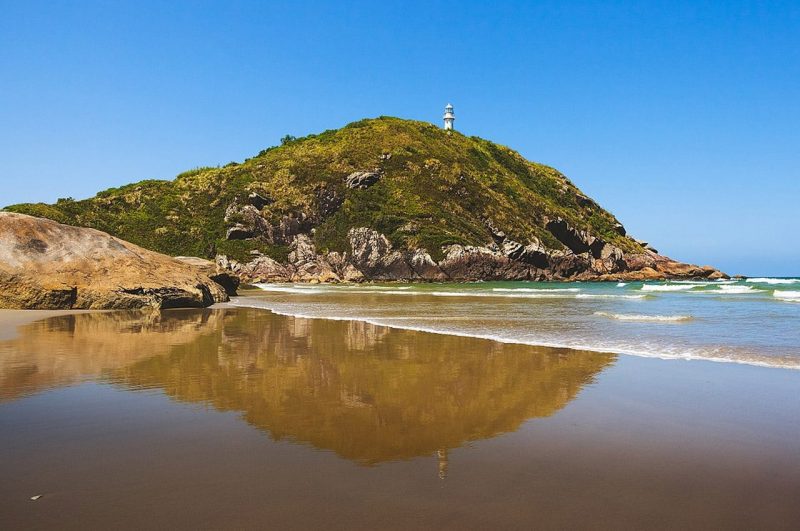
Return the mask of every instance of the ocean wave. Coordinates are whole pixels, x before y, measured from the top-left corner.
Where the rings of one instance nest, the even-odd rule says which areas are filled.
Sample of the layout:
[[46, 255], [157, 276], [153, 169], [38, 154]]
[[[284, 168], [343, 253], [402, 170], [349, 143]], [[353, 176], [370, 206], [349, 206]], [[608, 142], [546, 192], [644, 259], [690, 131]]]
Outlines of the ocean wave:
[[670, 348], [655, 345], [649, 348], [644, 345], [615, 344], [601, 345], [594, 343], [584, 343], [581, 339], [544, 340], [502, 336], [498, 334], [399, 324], [391, 322], [392, 318], [378, 318], [370, 317], [303, 314], [297, 311], [272, 308], [257, 300], [245, 301], [246, 297], [233, 297], [228, 305], [236, 307], [246, 307], [267, 310], [278, 315], [300, 318], [342, 321], [358, 321], [397, 329], [489, 340], [503, 343], [520, 344], [533, 346], [570, 349], [670, 360], [691, 360], [741, 364], [764, 367], [800, 370], [800, 362], [796, 359], [785, 359], [756, 355], [727, 353], [717, 348]]
[[264, 291], [270, 292], [308, 295], [313, 294], [369, 294], [385, 296], [422, 296], [445, 297], [480, 298], [493, 298], [504, 299], [508, 298], [531, 299], [639, 299], [645, 298], [646, 295], [591, 294], [585, 293], [577, 293], [581, 288], [564, 288], [542, 289], [525, 288], [513, 289], [494, 288], [492, 291], [480, 290], [446, 291], [430, 291], [426, 290], [408, 291], [377, 289], [341, 289], [333, 288], [288, 286], [263, 283], [252, 284]]
[[358, 284], [348, 285], [346, 284], [342, 286], [337, 286], [336, 289], [349, 288], [358, 288], [362, 290], [387, 291], [402, 290], [409, 290], [413, 288], [413, 286], [386, 286], [376, 285], [362, 284]]
[[323, 289], [316, 288], [293, 286], [286, 286], [263, 283], [256, 283], [252, 285], [264, 291], [271, 292], [288, 293], [301, 294], [322, 293]]
[[598, 294], [580, 293], [576, 295], [575, 294], [575, 298], [580, 299], [644, 299], [648, 297], [648, 295], [644, 294], [622, 295], [612, 294]]
[[705, 292], [710, 293], [720, 292], [728, 294], [741, 294], [756, 293], [762, 291], [750, 286], [733, 285], [728, 284], [724, 285], [720, 285], [717, 290]]
[[773, 297], [783, 301], [794, 302], [800, 302], [800, 291], [785, 291], [775, 290], [773, 293]]
[[791, 284], [800, 283], [800, 279], [794, 278], [787, 279], [779, 278], [769, 278], [759, 277], [757, 278], [750, 278], [746, 279], [746, 282], [751, 283], [762, 283], [774, 285], [781, 284]]
[[622, 314], [603, 312], [596, 312], [593, 314], [617, 320], [628, 321], [662, 322], [676, 322], [693, 320], [691, 315], [653, 315], [631, 314]]
[[[527, 292], [515, 293], [523, 290], [511, 290], [514, 292], [507, 292], [501, 293], [490, 291], [463, 291], [459, 292], [439, 291], [422, 291], [407, 294], [420, 295], [427, 295], [437, 297], [475, 297], [505, 299], [508, 298], [517, 299], [570, 299], [581, 298], [583, 294], [579, 293], [569, 292], [565, 289], [560, 290], [554, 290], [547, 292]], [[558, 293], [559, 291], [566, 293]]]
[[580, 291], [580, 288], [492, 288], [492, 292], [505, 292], [540, 293], [567, 292], [576, 292]]
[[661, 292], [684, 291], [690, 290], [703, 284], [689, 283], [683, 283], [675, 284], [646, 284], [641, 287], [641, 291], [654, 292]]
[[620, 282], [615, 286], [619, 287], [623, 287], [627, 285], [628, 284], [624, 282]]

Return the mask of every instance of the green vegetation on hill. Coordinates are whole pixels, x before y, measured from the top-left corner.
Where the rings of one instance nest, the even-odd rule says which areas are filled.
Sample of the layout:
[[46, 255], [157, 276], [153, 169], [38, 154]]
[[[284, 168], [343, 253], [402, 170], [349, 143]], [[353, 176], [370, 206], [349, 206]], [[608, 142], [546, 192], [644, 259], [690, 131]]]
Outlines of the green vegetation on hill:
[[[211, 256], [221, 252], [242, 259], [254, 248], [280, 259], [286, 256], [287, 247], [256, 240], [226, 241], [225, 211], [229, 204], [254, 192], [275, 200], [262, 211], [266, 221], [276, 224], [282, 215], [303, 213], [314, 221], [314, 240], [320, 250], [349, 251], [346, 236], [350, 227], [367, 226], [384, 233], [396, 247], [424, 247], [437, 259], [442, 245], [454, 243], [484, 245], [491, 239], [484, 220], [489, 218], [512, 239], [525, 243], [536, 237], [551, 249], [563, 247], [545, 228], [545, 218], [563, 217], [578, 229], [584, 229], [628, 251], [638, 251], [638, 245], [614, 232], [615, 218], [586, 197], [564, 176], [553, 168], [527, 161], [514, 150], [476, 137], [468, 137], [456, 131], [448, 132], [432, 124], [389, 117], [357, 121], [342, 128], [300, 138], [284, 137], [281, 145], [264, 150], [252, 159], [216, 168], [199, 168], [184, 172], [171, 181], [149, 180], [110, 189], [84, 200], [62, 199], [54, 204], [18, 204], [5, 209], [48, 218], [67, 224], [94, 227], [147, 248], [173, 255]], [[354, 171], [382, 169], [382, 179], [366, 189], [348, 189], [343, 180]], [[329, 215], [321, 215], [318, 196], [321, 188], [344, 199], [339, 210]]]

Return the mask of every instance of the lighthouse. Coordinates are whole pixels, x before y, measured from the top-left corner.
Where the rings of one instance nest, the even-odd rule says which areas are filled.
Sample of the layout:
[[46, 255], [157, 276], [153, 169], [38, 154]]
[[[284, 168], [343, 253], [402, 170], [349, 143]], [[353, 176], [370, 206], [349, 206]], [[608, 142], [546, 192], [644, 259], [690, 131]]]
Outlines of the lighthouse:
[[453, 128], [455, 117], [452, 104], [448, 103], [445, 108], [444, 119], [444, 130], [452, 130]]

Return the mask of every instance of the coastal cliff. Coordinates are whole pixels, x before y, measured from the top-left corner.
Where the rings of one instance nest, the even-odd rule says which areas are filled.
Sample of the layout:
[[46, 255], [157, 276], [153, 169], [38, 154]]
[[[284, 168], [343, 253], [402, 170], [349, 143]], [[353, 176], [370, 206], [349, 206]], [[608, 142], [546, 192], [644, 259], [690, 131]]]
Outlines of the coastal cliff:
[[269, 281], [460, 280], [642, 280], [676, 278], [722, 278], [727, 276], [713, 267], [683, 264], [658, 253], [654, 247], [629, 235], [622, 224], [555, 169], [529, 161], [507, 147], [421, 122], [384, 117], [352, 123], [342, 128], [298, 139], [286, 137], [280, 146], [266, 149], [251, 159], [217, 168], [200, 168], [180, 174], [174, 181], [146, 181], [108, 190], [86, 200], [61, 199], [57, 203], [12, 205], [7, 210], [45, 217], [67, 224], [97, 228], [143, 247], [171, 255], [196, 256], [214, 260], [218, 267], [234, 272], [247, 282]]

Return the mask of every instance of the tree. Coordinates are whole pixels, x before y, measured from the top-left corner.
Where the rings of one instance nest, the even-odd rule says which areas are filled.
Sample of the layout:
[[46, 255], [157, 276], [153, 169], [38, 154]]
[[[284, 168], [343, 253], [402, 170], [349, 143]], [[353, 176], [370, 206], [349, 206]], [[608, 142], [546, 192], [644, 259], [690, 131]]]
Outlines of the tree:
[[281, 145], [285, 145], [297, 139], [295, 136], [289, 135], [288, 134], [281, 138]]

